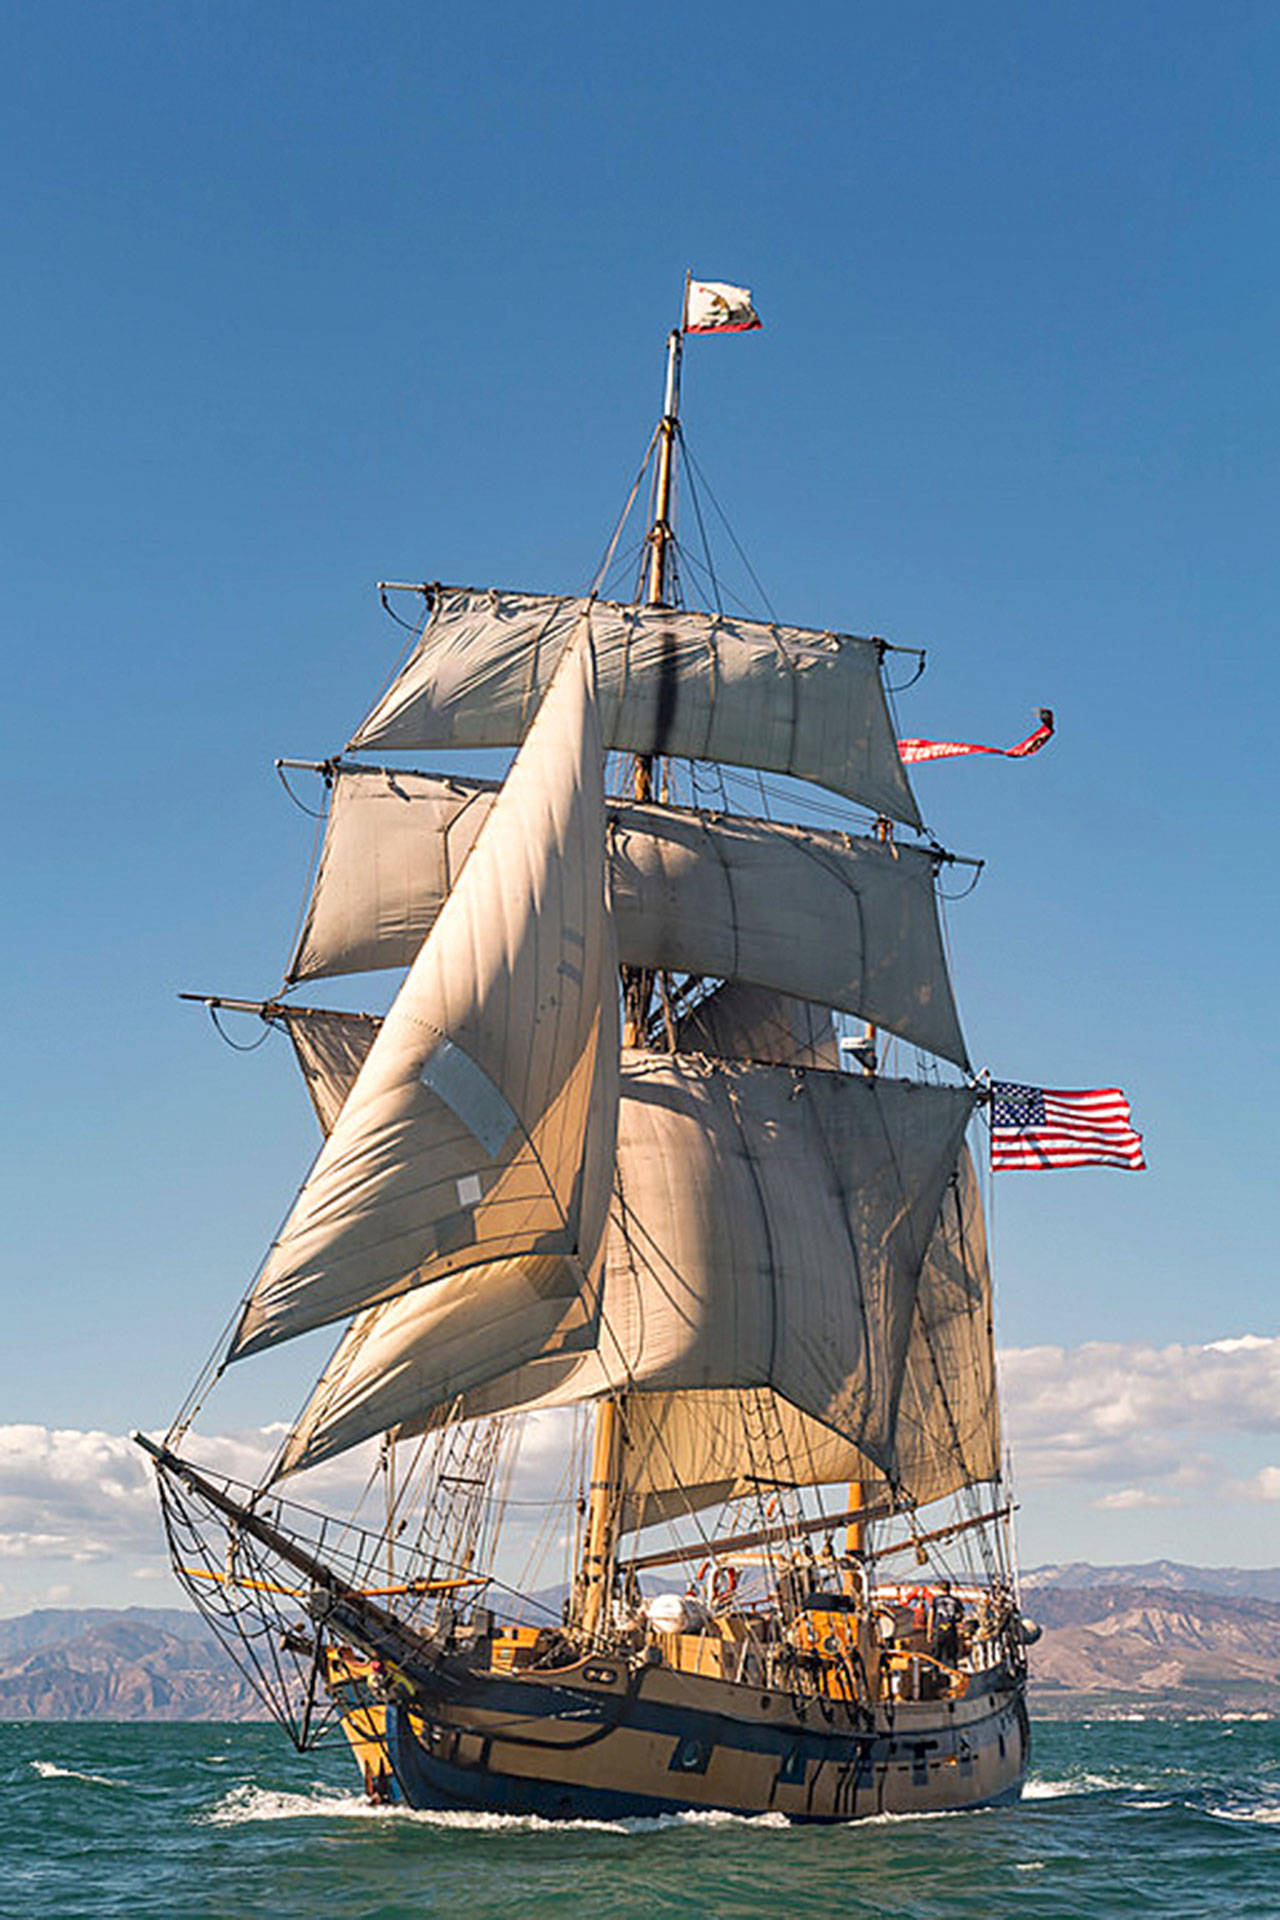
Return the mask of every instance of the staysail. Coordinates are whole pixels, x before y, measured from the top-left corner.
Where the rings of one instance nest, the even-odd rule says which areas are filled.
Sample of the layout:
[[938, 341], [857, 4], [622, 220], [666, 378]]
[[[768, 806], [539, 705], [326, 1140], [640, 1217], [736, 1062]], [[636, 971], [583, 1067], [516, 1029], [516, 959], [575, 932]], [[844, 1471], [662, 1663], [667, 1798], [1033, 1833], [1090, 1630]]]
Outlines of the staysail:
[[386, 1305], [356, 1324], [339, 1348], [290, 1441], [284, 1469], [310, 1465], [379, 1430], [421, 1428], [465, 1394], [473, 1411], [582, 1398], [622, 1386], [656, 1392], [771, 1386], [789, 1403], [857, 1445], [889, 1478], [897, 1475], [895, 1443], [920, 1275], [975, 1096], [970, 1091], [681, 1055], [624, 1054], [619, 1114], [617, 1192], [610, 1226], [598, 1350], [578, 1362], [531, 1355], [514, 1373], [497, 1364], [494, 1317], [483, 1278], [473, 1274]]
[[603, 737], [608, 748], [702, 759], [788, 774], [816, 782], [890, 818], [919, 827], [920, 817], [899, 756], [881, 677], [882, 641], [695, 612], [521, 593], [438, 586], [429, 589], [431, 614], [411, 657], [349, 743], [351, 750], [507, 746], [521, 741], [562, 651], [586, 623], [596, 651]]
[[583, 646], [566, 656], [460, 879], [407, 977], [252, 1292], [230, 1350], [233, 1359], [468, 1267], [534, 1255], [542, 1291], [567, 1295], [583, 1284], [599, 1250], [612, 1178], [618, 1078], [616, 952], [605, 902], [602, 755], [589, 651]]
[[[935, 880], [938, 856], [925, 848], [746, 817], [614, 799], [607, 803], [610, 894], [621, 963], [746, 982], [857, 1015], [961, 1066], [968, 1065], [939, 927]], [[286, 978], [291, 982], [409, 964], [461, 873], [499, 790], [483, 782], [338, 764], [314, 886]]]

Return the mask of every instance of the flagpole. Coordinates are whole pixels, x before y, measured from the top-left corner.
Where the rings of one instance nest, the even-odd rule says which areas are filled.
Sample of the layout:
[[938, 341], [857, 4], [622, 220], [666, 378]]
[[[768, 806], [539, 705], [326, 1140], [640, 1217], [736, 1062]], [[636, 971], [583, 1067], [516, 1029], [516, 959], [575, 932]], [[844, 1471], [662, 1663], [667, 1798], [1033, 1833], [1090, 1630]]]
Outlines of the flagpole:
[[671, 331], [667, 340], [667, 364], [662, 418], [659, 427], [658, 463], [653, 522], [647, 536], [650, 549], [644, 602], [651, 606], [665, 605], [668, 582], [668, 554], [675, 537], [670, 518], [676, 442], [679, 422], [680, 383], [684, 312], [681, 327]]

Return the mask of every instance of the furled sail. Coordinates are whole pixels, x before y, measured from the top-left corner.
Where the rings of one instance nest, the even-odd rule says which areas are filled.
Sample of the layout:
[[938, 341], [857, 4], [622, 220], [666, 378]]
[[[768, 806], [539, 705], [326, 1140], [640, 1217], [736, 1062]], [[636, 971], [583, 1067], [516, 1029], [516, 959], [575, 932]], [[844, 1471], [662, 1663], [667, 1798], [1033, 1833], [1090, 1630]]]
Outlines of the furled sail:
[[619, 1121], [617, 1191], [609, 1236], [598, 1349], [578, 1362], [530, 1354], [513, 1372], [496, 1364], [493, 1321], [483, 1285], [453, 1287], [447, 1303], [438, 1287], [380, 1307], [344, 1339], [294, 1433], [287, 1466], [309, 1465], [388, 1427], [418, 1430], [466, 1394], [469, 1412], [583, 1398], [623, 1385], [659, 1393], [764, 1386], [857, 1446], [887, 1477], [897, 1478], [896, 1439], [920, 1275], [975, 1096], [968, 1090], [674, 1055], [624, 1055]]
[[464, 1269], [528, 1254], [558, 1269], [534, 1283], [559, 1297], [584, 1284], [604, 1231], [613, 1166], [618, 1080], [616, 954], [604, 893], [602, 756], [589, 650], [566, 656], [461, 877], [401, 989], [253, 1290], [230, 1350], [235, 1358]]
[[511, 592], [433, 587], [429, 620], [411, 657], [351, 740], [351, 750], [502, 746], [520, 742], [563, 649], [586, 623], [597, 655], [603, 736], [608, 747], [646, 754], [668, 754], [785, 773], [819, 783], [893, 819], [918, 827], [919, 815], [898, 753], [880, 673], [883, 642], [702, 613]]
[[[962, 1066], [968, 1064], [940, 933], [934, 883], [936, 859], [927, 849], [742, 817], [616, 800], [608, 802], [611, 896], [621, 963], [742, 981], [854, 1013]], [[409, 964], [457, 879], [498, 791], [485, 783], [400, 771], [338, 766], [314, 887], [287, 977], [292, 981]]]

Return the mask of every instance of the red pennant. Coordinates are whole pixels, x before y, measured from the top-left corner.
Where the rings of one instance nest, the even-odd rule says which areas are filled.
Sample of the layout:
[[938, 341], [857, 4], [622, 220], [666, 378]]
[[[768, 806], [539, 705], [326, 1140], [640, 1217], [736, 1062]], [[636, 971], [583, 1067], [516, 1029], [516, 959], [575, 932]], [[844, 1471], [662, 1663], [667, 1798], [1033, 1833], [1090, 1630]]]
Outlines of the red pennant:
[[897, 743], [901, 759], [906, 764], [974, 754], [994, 754], [1006, 757], [1025, 757], [1039, 751], [1054, 734], [1054, 718], [1051, 710], [1039, 709], [1040, 724], [1034, 732], [1015, 746], [1004, 748], [970, 743], [944, 742], [915, 739], [901, 739]]

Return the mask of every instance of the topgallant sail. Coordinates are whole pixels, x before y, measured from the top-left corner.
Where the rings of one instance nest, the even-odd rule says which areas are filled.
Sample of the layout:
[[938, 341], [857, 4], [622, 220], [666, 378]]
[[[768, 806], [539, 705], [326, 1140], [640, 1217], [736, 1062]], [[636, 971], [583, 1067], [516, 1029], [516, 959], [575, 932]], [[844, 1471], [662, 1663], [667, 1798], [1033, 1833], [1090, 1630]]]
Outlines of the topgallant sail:
[[[1018, 1794], [1028, 1758], [1024, 1644], [1001, 1450], [981, 1188], [967, 1136], [985, 1089], [972, 1072], [948, 974], [936, 883], [949, 856], [924, 834], [890, 719], [884, 641], [702, 612], [683, 606], [673, 519], [683, 328], [669, 336], [665, 409], [651, 444], [652, 516], [631, 601], [424, 585], [416, 646], [339, 755], [317, 764], [327, 795], [323, 841], [281, 994], [246, 1007], [289, 1034], [324, 1141], [209, 1370], [153, 1455], [177, 1575], [300, 1747], [342, 1728], [374, 1799], [563, 1818], [717, 1808], [828, 1820], [975, 1806]], [[244, 1486], [208, 1464], [192, 1423], [221, 1372], [323, 1327], [337, 1343], [265, 1474]], [[306, 1476], [359, 1459], [378, 1509], [339, 1519], [303, 1503]], [[349, 976], [392, 991], [386, 1014], [315, 1005], [304, 993]], [[453, 756], [480, 747], [514, 750], [505, 779], [486, 782]], [[553, 1435], [560, 1485], [520, 1463], [530, 1435]]]

